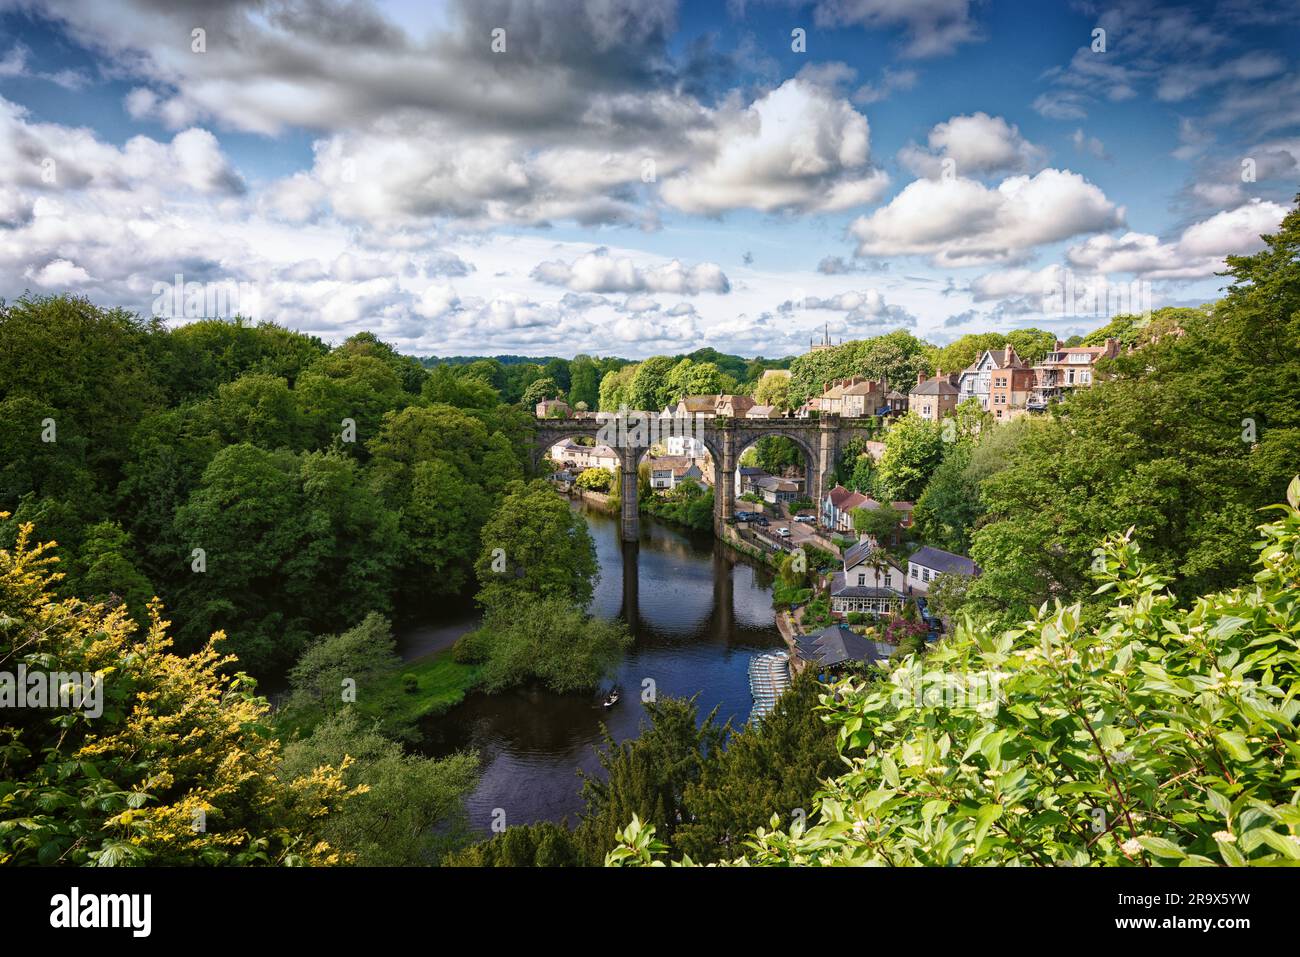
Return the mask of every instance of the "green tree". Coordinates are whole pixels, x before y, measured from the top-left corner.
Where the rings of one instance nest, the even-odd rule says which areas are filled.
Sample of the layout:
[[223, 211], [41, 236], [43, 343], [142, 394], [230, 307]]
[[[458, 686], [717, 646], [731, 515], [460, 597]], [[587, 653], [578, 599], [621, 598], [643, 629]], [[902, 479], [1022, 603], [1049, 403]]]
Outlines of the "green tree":
[[500, 404], [501, 398], [500, 394], [487, 378], [462, 370], [458, 372], [447, 366], [438, 366], [431, 369], [421, 388], [421, 397], [427, 404], [443, 404], [465, 409], [491, 409]]
[[555, 398], [562, 396], [562, 391], [554, 379], [547, 377], [534, 380], [524, 391], [521, 398], [521, 404], [527, 408], [531, 408], [543, 400]]
[[90, 598], [103, 600], [115, 596], [126, 601], [128, 607], [134, 610], [138, 621], [146, 621], [148, 603], [155, 597], [155, 589], [138, 567], [138, 560], [128, 536], [116, 522], [104, 521], [88, 527], [71, 565], [71, 576], [74, 592]]
[[615, 476], [611, 470], [602, 468], [588, 468], [579, 474], [574, 483], [580, 488], [598, 492], [608, 492], [613, 485]]
[[443, 405], [406, 408], [387, 417], [369, 447], [373, 458], [370, 468], [371, 482], [389, 508], [399, 513], [406, 552], [401, 577], [405, 591], [435, 597], [458, 593], [469, 581], [469, 571], [479, 548], [481, 530], [492, 513], [493, 503], [508, 483], [522, 478], [522, 467], [514, 449], [522, 447], [522, 439], [512, 439], [492, 426], [513, 427], [509, 421]]
[[583, 774], [582, 792], [587, 808], [575, 832], [585, 860], [597, 864], [616, 845], [619, 829], [634, 816], [651, 824], [670, 841], [680, 823], [688, 819], [689, 811], [685, 803], [687, 788], [699, 781], [704, 769], [726, 740], [727, 728], [715, 722], [716, 709], [700, 722], [694, 700], [662, 697], [645, 705], [649, 724], [643, 722], [638, 737], [618, 743], [605, 731], [605, 749], [598, 754], [605, 779]]
[[99, 309], [85, 299], [67, 296], [23, 297], [11, 303], [0, 302], [0, 379], [6, 428], [3, 451], [31, 464], [21, 468], [7, 460], [2, 470], [7, 498], [0, 503], [11, 509], [18, 497], [31, 490], [43, 495], [74, 491], [95, 495], [87, 507], [101, 516], [106, 507], [102, 490], [116, 483], [131, 431], [142, 417], [162, 407], [166, 396], [152, 365], [152, 339], [162, 333], [159, 322], [141, 320], [122, 310]]
[[716, 364], [711, 362], [694, 362], [689, 358], [683, 358], [667, 374], [667, 389], [663, 391], [664, 403], [654, 408], [660, 409], [689, 395], [708, 395], [721, 393], [725, 387], [725, 378]]
[[660, 411], [675, 398], [669, 377], [676, 363], [671, 356], [654, 356], [645, 360], [636, 366], [626, 393], [626, 401], [630, 409], [644, 411]]
[[[309, 453], [300, 457], [286, 451], [268, 452], [246, 443], [223, 448], [208, 466], [198, 487], [176, 516], [176, 536], [186, 550], [175, 561], [187, 570], [176, 593], [183, 634], [193, 643], [206, 631], [229, 630], [231, 644], [249, 669], [258, 674], [273, 673], [291, 663], [312, 634], [343, 625], [360, 608], [386, 610], [401, 546], [397, 517], [362, 486], [356, 462], [341, 453]], [[202, 549], [201, 572], [195, 565], [192, 549]]]
[[687, 784], [682, 798], [688, 811], [673, 837], [673, 847], [699, 863], [728, 859], [743, 852], [743, 842], [756, 828], [768, 826], [774, 814], [787, 823], [797, 815], [810, 816], [823, 781], [842, 769], [834, 729], [823, 720], [820, 699], [829, 689], [818, 681], [812, 669], [804, 669], [777, 702], [771, 714], [731, 734], [724, 749], [703, 763], [698, 780]]
[[466, 867], [570, 867], [583, 865], [582, 851], [570, 830], [561, 824], [544, 821], [531, 824], [512, 825], [490, 839], [476, 843], [450, 856], [446, 861], [449, 866]]
[[891, 385], [905, 390], [916, 381], [919, 372], [933, 373], [934, 367], [928, 352], [933, 349], [905, 330], [897, 330], [874, 338], [847, 342], [839, 346], [807, 353], [794, 359], [790, 366], [792, 374], [789, 390], [789, 401], [795, 407], [801, 405], [810, 397], [821, 393], [824, 385], [835, 379], [860, 375], [870, 379], [886, 378]]
[[498, 602], [522, 594], [545, 598], [562, 598], [583, 607], [590, 601], [597, 568], [595, 546], [586, 522], [547, 482], [538, 480], [527, 484], [520, 482], [511, 486], [482, 532], [482, 550], [474, 566], [480, 586], [478, 600], [489, 608]]
[[356, 443], [346, 446], [352, 449], [361, 448], [376, 435], [384, 414], [410, 404], [411, 396], [403, 389], [403, 381], [392, 364], [377, 356], [341, 348], [319, 359], [300, 377], [294, 391], [313, 447], [329, 446], [344, 430], [343, 419], [351, 419], [356, 425]]
[[853, 510], [852, 517], [855, 531], [860, 535], [869, 535], [883, 547], [888, 547], [899, 527], [904, 514], [887, 504], [881, 503], [875, 508], [860, 507]]
[[907, 413], [891, 427], [885, 438], [885, 448], [875, 473], [875, 497], [885, 501], [916, 501], [943, 457], [942, 423], [925, 420], [913, 413]]
[[186, 323], [155, 338], [152, 344], [155, 366], [173, 404], [212, 396], [221, 384], [232, 382], [247, 373], [262, 374], [285, 379], [292, 389], [300, 374], [330, 350], [320, 339], [287, 329], [270, 322], [253, 323], [236, 316], [233, 320], [205, 319]]
[[140, 637], [126, 605], [114, 607], [55, 597], [54, 557], [47, 545], [31, 546], [32, 527], [19, 528], [13, 548], [0, 549], [0, 660], [31, 670], [101, 675], [99, 708], [63, 709], [5, 709], [0, 724], [0, 799], [6, 809], [0, 827], [0, 862], [9, 865], [198, 865], [327, 864], [340, 862], [340, 853], [321, 837], [322, 828], [353, 792], [343, 780], [346, 760], [337, 768], [324, 762], [299, 775], [279, 777], [280, 744], [265, 732], [269, 710], [231, 656], [221, 655], [219, 633], [186, 658], [172, 653], [160, 605], [151, 605], [149, 629]]
[[437, 759], [405, 754], [401, 746], [366, 726], [353, 709], [346, 709], [321, 722], [309, 736], [286, 744], [277, 777], [286, 782], [310, 775], [319, 766], [345, 767], [344, 782], [358, 793], [321, 825], [323, 839], [350, 855], [356, 865], [370, 867], [427, 866], [438, 863], [444, 855], [467, 839], [467, 827], [464, 800], [475, 788], [479, 777], [477, 756], [471, 751]]
[[776, 410], [785, 411], [790, 408], [790, 389], [791, 381], [789, 376], [770, 376], [759, 380], [754, 393], [756, 401], [760, 404], [772, 406]]
[[593, 690], [610, 672], [625, 649], [632, 641], [623, 622], [592, 617], [567, 597], [539, 597], [528, 593], [513, 594], [499, 593], [487, 607], [482, 626], [458, 640], [455, 651], [457, 661], [481, 665], [481, 687], [492, 693], [536, 680], [557, 694]]
[[595, 362], [590, 356], [580, 354], [574, 358], [570, 364], [570, 384], [568, 388], [569, 397], [576, 407], [578, 402], [584, 402], [589, 409], [599, 408], [600, 371]]
[[617, 411], [624, 406], [631, 408], [630, 397], [631, 382], [638, 366], [628, 365], [616, 370], [612, 370], [605, 373], [601, 380], [599, 390], [599, 410], [604, 411]]
[[248, 442], [269, 450], [280, 449], [301, 450], [306, 444], [303, 424], [295, 395], [284, 378], [261, 373], [248, 373], [231, 382], [218, 385], [216, 396], [201, 408], [211, 431], [228, 444]]
[[1003, 348], [1007, 343], [1008, 337], [996, 332], [972, 333], [964, 335], [938, 350], [933, 357], [936, 370], [941, 369], [947, 372], [960, 372], [968, 367], [981, 357], [986, 350]]
[[916, 504], [914, 518], [919, 536], [928, 543], [963, 555], [969, 551], [972, 534], [984, 515], [985, 507], [980, 488], [983, 481], [1008, 467], [1023, 436], [1032, 429], [1041, 427], [1043, 420], [1023, 417], [984, 429], [976, 439], [962, 441], [949, 445], [942, 461]]
[[1055, 349], [1056, 337], [1055, 333], [1031, 327], [1009, 331], [1006, 336], [1007, 344], [1013, 347], [1020, 358], [1028, 365], [1032, 366], [1040, 362], [1047, 354]]

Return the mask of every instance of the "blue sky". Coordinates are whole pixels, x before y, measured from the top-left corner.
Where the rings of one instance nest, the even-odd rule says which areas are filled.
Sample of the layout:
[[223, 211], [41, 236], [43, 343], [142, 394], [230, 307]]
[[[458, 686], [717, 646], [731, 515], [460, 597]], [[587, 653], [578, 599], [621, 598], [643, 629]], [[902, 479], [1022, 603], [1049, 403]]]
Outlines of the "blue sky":
[[237, 289], [239, 310], [335, 340], [369, 328], [410, 353], [651, 354], [707, 346], [747, 354], [797, 354], [815, 329], [848, 339], [903, 328], [939, 343], [966, 332], [1040, 326], [1068, 334], [1104, 324], [1107, 310], [1086, 302], [1054, 307], [1044, 296], [1070, 282], [1098, 291], [1139, 289], [1141, 306], [1213, 300], [1224, 255], [1256, 250], [1300, 191], [1300, 4], [1259, 0], [1173, 5], [952, 0], [780, 0], [677, 4], [666, 0], [484, 0], [445, 4], [316, 0], [211, 3], [145, 0], [0, 0], [0, 296], [70, 291], [148, 314], [175, 301], [158, 291], [176, 280]]

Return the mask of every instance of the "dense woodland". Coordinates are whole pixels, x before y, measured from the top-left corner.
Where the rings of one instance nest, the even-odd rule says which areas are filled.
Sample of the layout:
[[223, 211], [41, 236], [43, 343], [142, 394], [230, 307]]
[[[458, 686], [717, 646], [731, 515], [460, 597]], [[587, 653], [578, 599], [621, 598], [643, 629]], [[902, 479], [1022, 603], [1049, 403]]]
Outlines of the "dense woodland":
[[[661, 702], [642, 738], [606, 748], [607, 781], [586, 782], [587, 813], [572, 831], [546, 826], [465, 849], [462, 801], [476, 778], [473, 754], [432, 761], [405, 748], [422, 713], [454, 704], [466, 690], [539, 682], [561, 692], [591, 687], [628, 639], [622, 627], [586, 616], [595, 556], [586, 524], [530, 470], [531, 402], [555, 394], [594, 408], [659, 408], [680, 394], [757, 389], [768, 362], [701, 352], [646, 360], [416, 361], [365, 333], [334, 347], [269, 323], [202, 321], [174, 328], [70, 296], [25, 297], [0, 307], [0, 660], [47, 668], [113, 671], [104, 719], [12, 711], [0, 731], [0, 863], [432, 863], [453, 852], [461, 862], [649, 860], [659, 841], [696, 861], [725, 855], [767, 818], [814, 806], [815, 782], [840, 771], [839, 758], [816, 743], [807, 688], [789, 700], [791, 718], [729, 736], [682, 702]], [[879, 857], [901, 863], [995, 858], [1035, 863], [1296, 857], [1296, 819], [1276, 788], [1296, 762], [1295, 709], [1272, 692], [1295, 682], [1296, 514], [1269, 527], [1260, 558], [1261, 509], [1282, 501], [1300, 458], [1300, 213], [1292, 212], [1261, 254], [1230, 258], [1230, 288], [1213, 307], [1119, 318], [1087, 338], [1116, 337], [1132, 349], [1102, 366], [1102, 380], [1037, 418], [995, 427], [967, 408], [949, 431], [908, 416], [890, 430], [879, 466], [851, 447], [839, 465], [840, 478], [883, 499], [913, 499], [923, 540], [971, 554], [986, 572], [966, 590], [942, 596], [947, 613], [972, 625], [930, 657], [938, 668], [1008, 668], [1021, 695], [1065, 694], [1066, 719], [1031, 704], [993, 716], [896, 707], [882, 678], [859, 684], [833, 708], [839, 747], [854, 763], [816, 827], [762, 838], [758, 861]], [[829, 379], [857, 373], [898, 382], [967, 364], [997, 337], [966, 337], [939, 350], [901, 331], [796, 358], [776, 404], [796, 404]], [[436, 665], [404, 670], [394, 651], [392, 621], [429, 603], [474, 593], [485, 624]], [[948, 762], [945, 797], [923, 801], [899, 782], [921, 780], [955, 746], [983, 763]], [[1065, 837], [1100, 803], [1130, 818], [1098, 842]], [[1180, 751], [1148, 728], [1149, 716], [1179, 701], [1189, 744]], [[1008, 826], [1028, 794], [1074, 795], [1069, 807]], [[1116, 775], [1088, 747], [1084, 732], [1103, 758], [1121, 747], [1144, 756]], [[273, 714], [248, 677], [287, 687], [286, 703]], [[1038, 330], [1022, 330], [1013, 344], [1028, 357], [1049, 345]], [[1223, 689], [1222, 676], [1264, 689], [1255, 699]], [[357, 680], [356, 701], [337, 700], [340, 675]], [[1034, 635], [1072, 661], [1040, 660]], [[1160, 787], [1170, 774], [1188, 781], [1175, 796]]]

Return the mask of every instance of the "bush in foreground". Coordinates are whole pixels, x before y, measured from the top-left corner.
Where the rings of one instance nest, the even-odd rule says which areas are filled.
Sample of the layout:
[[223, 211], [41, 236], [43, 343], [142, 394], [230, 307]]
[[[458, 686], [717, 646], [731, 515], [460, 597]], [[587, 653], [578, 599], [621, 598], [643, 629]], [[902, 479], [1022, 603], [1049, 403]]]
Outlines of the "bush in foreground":
[[[1274, 865], [1299, 863], [1300, 704], [1294, 697], [1300, 659], [1300, 482], [1292, 481], [1281, 519], [1262, 527], [1264, 542], [1252, 584], [1199, 598], [1191, 608], [1178, 608], [1164, 578], [1152, 572], [1127, 535], [1111, 537], [1096, 551], [1100, 593], [1111, 597], [1099, 626], [1083, 627], [1079, 605], [1042, 607], [1034, 619], [1001, 634], [964, 627], [923, 659], [908, 658], [879, 682], [846, 681], [823, 700], [849, 769], [828, 784], [813, 826], [756, 831], [739, 863], [766, 865], [890, 864], [949, 865]], [[666, 848], [635, 818], [605, 861], [612, 865], [656, 863]]]

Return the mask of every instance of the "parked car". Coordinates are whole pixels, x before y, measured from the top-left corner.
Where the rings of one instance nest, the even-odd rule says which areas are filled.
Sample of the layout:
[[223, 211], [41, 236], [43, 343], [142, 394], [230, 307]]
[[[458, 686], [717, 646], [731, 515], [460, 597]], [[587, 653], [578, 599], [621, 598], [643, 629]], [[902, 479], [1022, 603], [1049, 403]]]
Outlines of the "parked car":
[[754, 515], [750, 520], [752, 524], [763, 527], [767, 527], [771, 524], [766, 518], [760, 515]]
[[806, 515], [800, 515], [795, 517], [794, 521], [807, 524], [815, 524], [816, 520], [814, 516]]
[[746, 511], [735, 511], [734, 516], [737, 521], [748, 522], [753, 518], [753, 513]]
[[789, 538], [791, 535], [790, 529], [787, 527], [781, 527], [777, 529], [777, 533], [780, 537], [785, 538]]

